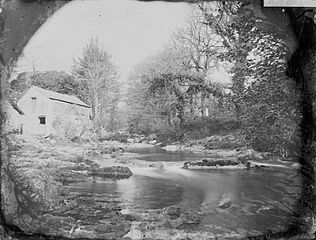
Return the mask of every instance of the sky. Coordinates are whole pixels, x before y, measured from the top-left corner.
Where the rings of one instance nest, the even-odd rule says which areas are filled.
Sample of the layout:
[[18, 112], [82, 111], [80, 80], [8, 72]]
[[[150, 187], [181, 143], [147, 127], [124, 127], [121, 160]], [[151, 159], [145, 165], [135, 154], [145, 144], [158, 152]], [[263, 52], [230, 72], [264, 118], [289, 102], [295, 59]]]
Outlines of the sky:
[[[81, 57], [83, 48], [88, 43], [91, 38], [97, 37], [101, 46], [107, 50], [113, 57], [114, 63], [118, 68], [119, 73], [122, 78], [126, 78], [136, 65], [148, 57], [158, 52], [169, 40], [173, 32], [184, 25], [186, 16], [189, 10], [189, 4], [185, 3], [151, 2], [140, 2], [133, 0], [77, 0], [69, 3], [59, 10], [50, 18], [42, 26], [34, 35], [29, 42], [18, 61], [15, 75], [21, 72], [34, 70], [39, 71], [55, 70], [71, 72], [71, 67], [74, 59]], [[225, 78], [226, 74], [216, 73], [221, 78]]]

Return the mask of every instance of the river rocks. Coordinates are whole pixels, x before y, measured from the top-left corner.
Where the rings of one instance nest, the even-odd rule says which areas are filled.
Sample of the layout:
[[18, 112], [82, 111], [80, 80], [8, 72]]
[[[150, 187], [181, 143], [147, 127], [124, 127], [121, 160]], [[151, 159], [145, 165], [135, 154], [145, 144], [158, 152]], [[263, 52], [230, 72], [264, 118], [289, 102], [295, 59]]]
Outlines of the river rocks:
[[[69, 216], [74, 218], [88, 221], [106, 218], [111, 218], [117, 215], [116, 212], [111, 209], [113, 204], [111, 199], [108, 195], [103, 195], [99, 196], [95, 194], [74, 193], [70, 193], [67, 195], [62, 197], [60, 204], [60, 206], [52, 211], [52, 214], [63, 216]], [[107, 216], [112, 213], [115, 214], [112, 216]]]
[[[46, 234], [54, 236], [61, 236], [75, 239], [80, 238], [92, 238], [119, 239], [129, 231], [130, 223], [137, 219], [131, 214], [121, 214], [122, 207], [115, 197], [107, 195], [80, 193], [74, 193], [70, 187], [62, 186], [63, 183], [88, 181], [93, 176], [98, 176], [116, 178], [126, 178], [132, 175], [130, 168], [117, 166], [111, 167], [102, 167], [94, 161], [93, 157], [88, 157], [87, 151], [93, 156], [100, 157], [101, 153], [97, 151], [108, 147], [103, 143], [99, 149], [97, 144], [89, 143], [83, 143], [77, 139], [73, 141], [57, 141], [53, 143], [47, 139], [39, 139], [35, 137], [27, 141], [18, 138], [12, 145], [19, 146], [10, 148], [10, 165], [5, 175], [2, 179], [1, 198], [5, 207], [4, 212], [6, 221], [19, 227], [25, 232]], [[107, 232], [98, 232], [94, 227], [104, 228]], [[77, 225], [77, 220], [81, 220], [81, 225]], [[103, 227], [98, 226], [103, 223]], [[117, 150], [121, 151], [118, 146]]]
[[164, 169], [165, 167], [163, 162], [161, 161], [157, 162], [154, 163], [150, 164], [149, 163], [149, 167], [156, 168]]
[[75, 164], [73, 164], [68, 166], [69, 169], [76, 171], [85, 171], [95, 167], [99, 167], [99, 164], [98, 164], [94, 161], [87, 158], [85, 157], [87, 156], [76, 156], [76, 157], [68, 159], [65, 159], [65, 161], [70, 162]]
[[124, 148], [120, 147], [104, 147], [101, 151], [100, 149], [100, 154], [110, 154], [117, 153], [121, 153], [125, 152]]
[[247, 167], [247, 169], [253, 168], [258, 169], [265, 168], [270, 169], [275, 168], [273, 169], [280, 168], [289, 169], [294, 168], [294, 167], [290, 165], [283, 162], [278, 163], [272, 162], [263, 162], [251, 161], [247, 161], [246, 165]]
[[145, 135], [137, 134], [129, 134], [127, 138], [126, 137], [126, 142], [129, 143], [146, 143], [151, 144], [153, 145], [157, 143], [157, 135], [155, 134], [150, 134], [146, 137]]
[[237, 158], [239, 162], [245, 163], [250, 160], [256, 161], [260, 161], [273, 160], [274, 158], [270, 153], [266, 152], [258, 152], [252, 149], [240, 149], [238, 153]]
[[168, 145], [164, 142], [159, 142], [155, 144], [156, 145], [154, 146], [165, 147]]
[[105, 222], [97, 224], [96, 225], [94, 228], [96, 232], [106, 239], [117, 239], [122, 237], [128, 233], [130, 228], [131, 224], [123, 219], [116, 219], [119, 221], [113, 221]]
[[170, 216], [171, 219], [179, 218], [181, 213], [184, 210], [179, 206], [176, 205], [174, 206], [167, 207], [163, 209], [163, 212]]
[[49, 214], [45, 214], [41, 216], [40, 215], [36, 222], [36, 232], [39, 233], [53, 235], [57, 236], [67, 234], [72, 227], [73, 227], [75, 223], [75, 219], [72, 218], [68, 216], [66, 217], [60, 216], [56, 216]]
[[68, 227], [62, 227], [67, 233], [62, 235], [71, 238], [77, 238], [82, 237], [82, 238], [115, 239], [119, 239], [125, 235], [129, 230], [131, 223], [136, 218], [129, 214], [121, 214], [122, 207], [114, 197], [107, 194], [83, 193], [75, 192], [71, 192], [63, 197], [63, 201], [59, 208], [54, 209], [51, 213], [52, 215], [60, 217], [61, 221], [65, 217], [72, 219], [76, 219], [76, 222], [69, 222], [72, 224], [64, 225]]
[[[149, 210], [137, 213], [136, 216], [136, 221], [131, 222], [130, 231], [123, 237], [128, 237], [132, 239], [170, 239], [170, 235], [174, 239], [188, 239], [185, 237], [189, 233], [180, 234], [183, 230], [188, 229], [188, 225], [191, 225], [192, 229], [193, 227], [200, 223], [201, 217], [201, 213], [194, 209], [188, 209], [178, 205], [174, 205], [158, 210]], [[193, 238], [196, 239], [202, 239], [200, 238]], [[174, 236], [179, 234], [177, 237]]]
[[237, 168], [241, 168], [241, 169], [245, 168], [245, 165], [239, 162], [239, 161], [227, 159], [205, 159], [207, 158], [195, 161], [193, 161], [185, 162], [183, 168], [188, 169], [195, 169], [212, 168], [216, 168], [220, 167], [231, 166]]
[[93, 239], [98, 238], [97, 234], [94, 233], [94, 231], [88, 230], [87, 230], [83, 227], [79, 227], [77, 228], [76, 228], [72, 231], [69, 232], [69, 236], [68, 237], [76, 239]]
[[97, 157], [101, 155], [101, 152], [99, 150], [95, 149], [93, 150], [88, 150], [83, 154], [88, 158], [93, 158]]
[[70, 182], [80, 182], [88, 180], [88, 176], [87, 171], [76, 171], [71, 169], [73, 168], [65, 167], [57, 170], [56, 169], [55, 175], [55, 179], [56, 181], [72, 183]]
[[185, 144], [184, 148], [188, 150], [201, 151], [209, 150], [214, 149], [224, 149], [228, 150], [229, 149], [233, 149], [244, 146], [245, 144], [245, 140], [240, 136], [242, 135], [212, 135], [214, 136], [207, 137], [203, 139], [187, 141]]
[[121, 153], [125, 152], [125, 145], [121, 143], [117, 142], [116, 142], [105, 141], [101, 142], [90, 144], [88, 149], [84, 152], [84, 156], [87, 158], [91, 158], [100, 156], [100, 155], [117, 153]]
[[157, 140], [152, 140], [147, 142], [149, 143], [147, 144], [155, 145], [157, 142]]
[[100, 142], [109, 141], [115, 141], [121, 143], [127, 143], [127, 139], [130, 138], [129, 134], [123, 132], [121, 133], [112, 133], [100, 134], [102, 135], [98, 137], [98, 141]]
[[291, 167], [297, 169], [301, 168], [302, 167], [300, 163], [296, 162], [296, 163], [291, 164]]
[[145, 136], [138, 135], [134, 135], [134, 134], [129, 138], [127, 138], [127, 143], [141, 143], [145, 141]]
[[149, 141], [156, 140], [158, 139], [156, 138], [158, 138], [156, 133], [152, 133], [150, 134], [149, 134], [147, 138]]
[[108, 178], [114, 178], [119, 179], [128, 178], [133, 175], [129, 168], [128, 167], [120, 166], [114, 166], [110, 167], [102, 167], [94, 169], [93, 170], [88, 172], [89, 177], [90, 176], [94, 176]]
[[132, 138], [127, 138], [127, 143], [135, 143], [135, 140]]
[[125, 220], [130, 221], [135, 221], [136, 219], [136, 217], [130, 214], [125, 214], [121, 215], [123, 216]]
[[232, 204], [232, 199], [231, 194], [224, 194], [221, 199], [218, 205], [218, 208], [222, 209], [226, 209], [230, 207]]
[[179, 227], [184, 224], [198, 224], [200, 221], [200, 215], [196, 210], [190, 209], [185, 209], [180, 206], [176, 205], [175, 206], [171, 206], [163, 209], [163, 213], [167, 214], [169, 216], [170, 220], [168, 224], [174, 225], [175, 227]]
[[199, 214], [194, 210], [190, 209], [188, 209], [184, 211], [180, 214], [180, 219], [183, 225], [184, 224], [196, 224], [200, 223], [201, 218]]
[[68, 165], [70, 166], [57, 167], [53, 174], [54, 174], [56, 180], [62, 182], [80, 182], [88, 180], [88, 171], [90, 171], [93, 169], [98, 169], [99, 165], [95, 162], [91, 160], [87, 159], [86, 159], [82, 156], [77, 156], [77, 157], [66, 160], [74, 164]]
[[71, 138], [71, 141], [75, 143], [80, 143], [81, 141], [80, 137], [78, 136], [74, 136], [76, 137]]
[[161, 148], [164, 149], [168, 151], [181, 151], [182, 149], [181, 145], [167, 145]]

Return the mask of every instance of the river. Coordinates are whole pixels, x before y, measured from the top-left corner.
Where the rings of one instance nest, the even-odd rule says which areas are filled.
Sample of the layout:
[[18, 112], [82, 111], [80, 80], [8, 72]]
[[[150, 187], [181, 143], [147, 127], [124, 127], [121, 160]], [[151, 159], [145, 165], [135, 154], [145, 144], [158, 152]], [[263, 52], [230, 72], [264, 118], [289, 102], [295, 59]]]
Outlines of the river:
[[[71, 184], [67, 187], [81, 192], [104, 193], [110, 194], [126, 203], [127, 210], [132, 211], [151, 209], [159, 209], [177, 204], [185, 208], [192, 208], [204, 213], [202, 220], [198, 227], [204, 230], [225, 229], [236, 231], [256, 231], [261, 232], [271, 229], [280, 229], [288, 223], [296, 199], [300, 190], [300, 182], [295, 170], [283, 169], [274, 170], [270, 169], [246, 170], [188, 170], [180, 168], [176, 163], [178, 161], [200, 159], [207, 155], [181, 152], [173, 152], [155, 149], [130, 150], [139, 153], [139, 159], [151, 161], [164, 161], [164, 168], [133, 168], [132, 171], [134, 175], [128, 179], [118, 180], [109, 180], [97, 178], [87, 182]], [[222, 198], [229, 198], [231, 202], [230, 208], [225, 209], [217, 208]]]

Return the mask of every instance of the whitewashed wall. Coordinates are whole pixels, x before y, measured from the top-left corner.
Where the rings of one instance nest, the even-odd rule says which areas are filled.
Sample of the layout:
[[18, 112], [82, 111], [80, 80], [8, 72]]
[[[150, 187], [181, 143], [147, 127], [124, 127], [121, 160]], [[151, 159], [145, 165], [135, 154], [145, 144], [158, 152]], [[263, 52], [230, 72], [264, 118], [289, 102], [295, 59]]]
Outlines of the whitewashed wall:
[[[30, 88], [22, 97], [17, 104], [22, 110], [25, 114], [25, 134], [48, 134], [53, 132], [52, 124], [54, 116], [52, 114], [52, 108], [51, 101], [48, 97], [32, 88]], [[39, 116], [46, 116], [46, 124], [41, 126]], [[32, 106], [32, 97], [36, 97], [36, 104], [35, 111], [33, 111]]]

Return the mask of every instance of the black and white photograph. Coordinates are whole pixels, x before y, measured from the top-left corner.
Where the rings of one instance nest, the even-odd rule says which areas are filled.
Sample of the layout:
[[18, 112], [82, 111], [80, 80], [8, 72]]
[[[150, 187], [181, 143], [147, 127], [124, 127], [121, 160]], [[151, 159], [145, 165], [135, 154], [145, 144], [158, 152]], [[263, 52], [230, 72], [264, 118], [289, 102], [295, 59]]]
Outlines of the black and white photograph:
[[52, 239], [175, 240], [248, 239], [316, 239], [316, 194], [315, 189], [316, 145], [315, 118], [316, 98], [316, 1], [274, 0], [153, 1], [137, 0], [0, 0], [1, 124], [1, 181], [0, 240], [36, 239]]

